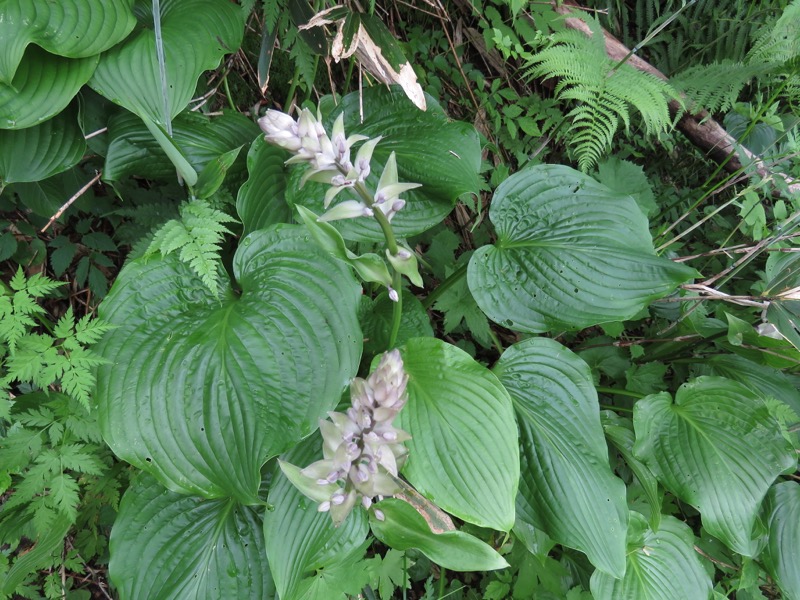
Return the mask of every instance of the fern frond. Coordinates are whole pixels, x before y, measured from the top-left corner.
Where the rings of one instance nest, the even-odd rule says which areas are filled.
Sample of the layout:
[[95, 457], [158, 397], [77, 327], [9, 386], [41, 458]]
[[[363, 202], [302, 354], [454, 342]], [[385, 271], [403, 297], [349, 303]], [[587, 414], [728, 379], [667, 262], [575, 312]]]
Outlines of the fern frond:
[[773, 27], [767, 30], [759, 36], [747, 57], [747, 63], [752, 64], [779, 64], [784, 65], [800, 56], [800, 0], [795, 0], [787, 6]]
[[194, 271], [213, 294], [217, 295], [219, 291], [219, 251], [224, 235], [232, 233], [224, 224], [236, 222], [234, 218], [219, 210], [212, 208], [205, 200], [194, 200], [181, 207], [181, 218], [169, 221], [157, 231], [145, 254], [146, 257], [159, 251], [164, 256], [179, 250], [178, 258]]
[[704, 110], [712, 113], [729, 110], [737, 100], [740, 93], [750, 80], [763, 72], [763, 65], [748, 65], [727, 60], [707, 65], [699, 65], [689, 68], [670, 79], [670, 83], [679, 91], [685, 94], [687, 98], [687, 110], [694, 113]]
[[525, 76], [546, 79], [559, 78], [554, 92], [560, 100], [570, 100], [578, 103], [566, 116], [571, 122], [569, 137], [581, 170], [589, 171], [611, 146], [614, 135], [622, 121], [627, 131], [630, 127], [630, 108], [634, 108], [641, 114], [646, 132], [651, 135], [671, 128], [668, 100], [677, 97], [677, 93], [665, 82], [651, 75], [637, 70], [626, 64], [620, 65], [607, 57], [602, 33], [596, 20], [586, 18], [594, 33], [590, 38], [578, 31], [570, 29], [554, 34], [550, 46], [532, 56]]

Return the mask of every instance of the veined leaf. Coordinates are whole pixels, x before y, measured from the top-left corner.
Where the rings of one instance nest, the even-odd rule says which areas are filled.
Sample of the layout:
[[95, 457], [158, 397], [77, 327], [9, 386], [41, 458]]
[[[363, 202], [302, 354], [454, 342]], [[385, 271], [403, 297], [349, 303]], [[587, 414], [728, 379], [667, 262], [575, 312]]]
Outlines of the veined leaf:
[[152, 477], [143, 473], [133, 483], [123, 496], [110, 539], [110, 576], [123, 600], [208, 599], [230, 598], [259, 600], [274, 598], [274, 589], [266, 559], [260, 519], [256, 509], [240, 505], [234, 499], [206, 500], [167, 491]]
[[151, 2], [140, 1], [137, 13], [138, 23], [133, 34], [123, 42], [103, 54], [89, 85], [99, 93], [143, 118], [165, 127], [163, 93], [167, 93], [168, 117], [173, 118], [185, 108], [195, 91], [198, 79], [203, 71], [217, 67], [223, 55], [237, 51], [244, 31], [238, 7], [227, 0], [161, 0], [161, 30], [163, 41], [168, 89], [162, 90], [156, 51], [156, 43]]
[[120, 326], [106, 335], [95, 350], [112, 363], [99, 368], [96, 396], [104, 438], [119, 457], [151, 473], [172, 490], [209, 497], [234, 496], [246, 503], [257, 502], [261, 465], [315, 430], [319, 419], [338, 402], [343, 388], [357, 371], [361, 350], [361, 334], [355, 317], [361, 290], [345, 267], [304, 239], [306, 234], [300, 227], [280, 226], [271, 230], [255, 232], [243, 240], [233, 260], [233, 272], [241, 292], [226, 286], [218, 299], [189, 268], [171, 255], [162, 259], [133, 261], [124, 268], [100, 310], [105, 321]]
[[62, 0], [56, 3], [43, 0], [6, 0], [3, 4], [3, 18], [0, 22], [0, 83], [11, 84], [28, 44], [34, 43], [52, 54], [72, 58], [83, 58], [97, 55], [122, 41], [132, 30], [136, 22], [132, 11], [134, 0]]
[[370, 522], [373, 532], [377, 538], [387, 545], [398, 550], [418, 549], [430, 559], [443, 567], [456, 571], [479, 571], [501, 569], [508, 566], [507, 562], [490, 546], [473, 536], [461, 531], [448, 531], [440, 533], [434, 533], [417, 510], [405, 501], [391, 497], [376, 504], [375, 508], [383, 512], [383, 519], [378, 521], [373, 510], [370, 514]]
[[0, 82], [0, 129], [21, 129], [36, 125], [53, 117], [65, 108], [91, 76], [98, 62], [98, 56], [93, 56], [81, 59], [69, 59], [50, 54], [36, 46], [30, 46], [10, 85]]
[[469, 260], [468, 283], [478, 304], [490, 319], [507, 327], [530, 333], [579, 329], [601, 323], [621, 321], [631, 317], [653, 300], [669, 293], [681, 283], [696, 275], [694, 270], [655, 255], [647, 221], [631, 197], [614, 192], [585, 175], [561, 165], [538, 165], [511, 176], [498, 187], [489, 214], [498, 234], [496, 245], [480, 247]]
[[753, 535], [761, 502], [777, 475], [796, 464], [793, 447], [781, 434], [779, 425], [763, 401], [745, 387], [734, 381], [718, 377], [701, 377], [679, 387], [674, 404], [669, 393], [654, 394], [636, 403], [634, 410], [634, 425], [637, 438], [633, 453], [652, 469], [664, 487], [700, 511], [704, 528], [735, 551], [746, 556], [754, 556], [760, 549]]
[[[253, 122], [241, 115], [233, 113], [226, 113], [219, 117], [211, 118], [193, 112], [184, 112], [173, 121], [173, 134], [172, 141], [195, 171], [201, 172], [211, 162], [224, 153], [251, 142], [258, 132], [258, 128]], [[109, 125], [109, 142], [103, 175], [104, 181], [116, 181], [132, 175], [142, 176], [154, 179], [175, 179], [175, 169], [167, 160], [163, 151], [144, 123], [133, 114], [124, 113], [111, 118]], [[228, 172], [229, 179], [243, 176], [244, 160], [238, 160]]]
[[[273, 507], [264, 515], [264, 533], [267, 555], [279, 597], [283, 600], [300, 599], [305, 580], [315, 576], [317, 572], [334, 567], [351, 552], [363, 543], [368, 533], [367, 517], [359, 504], [339, 527], [335, 527], [329, 513], [318, 512], [316, 503], [304, 496], [278, 468], [275, 473], [267, 502]], [[315, 434], [283, 457], [286, 462], [304, 468], [321, 457], [322, 439]]]
[[20, 130], [0, 130], [0, 186], [16, 182], [32, 182], [41, 180], [66, 170], [78, 163], [85, 152], [86, 144], [74, 110], [67, 109], [55, 117], [39, 125]]
[[787, 481], [773, 485], [767, 497], [767, 504], [769, 519], [769, 541], [762, 556], [764, 564], [770, 574], [777, 582], [787, 600], [800, 600], [800, 571], [797, 567], [797, 560], [800, 549], [800, 484], [794, 481]]
[[460, 349], [434, 338], [413, 338], [400, 349], [408, 377], [408, 403], [398, 416], [398, 426], [411, 434], [412, 439], [406, 443], [410, 454], [402, 472], [415, 488], [445, 510], [468, 522], [506, 532], [514, 525], [514, 505], [519, 477], [519, 456], [516, 427], [511, 400], [507, 392], [493, 374]]
[[236, 204], [237, 212], [244, 227], [245, 234], [274, 224], [291, 222], [291, 210], [284, 198], [287, 176], [284, 162], [290, 155], [284, 150], [267, 143], [263, 136], [258, 136], [251, 146], [247, 156], [247, 169], [250, 177], [239, 189]]
[[[427, 97], [428, 109], [422, 113], [396, 85], [389, 90], [377, 86], [363, 90], [363, 120], [361, 110], [362, 102], [357, 92], [347, 95], [327, 117], [325, 123], [329, 132], [336, 117], [343, 112], [346, 135], [361, 134], [372, 138], [384, 136], [375, 149], [371, 163], [371, 173], [365, 184], [373, 193], [391, 151], [396, 153], [399, 181], [423, 184], [420, 188], [401, 194], [408, 204], [393, 218], [392, 227], [399, 238], [421, 233], [439, 222], [452, 210], [455, 200], [464, 193], [478, 194], [478, 173], [480, 165], [480, 146], [477, 133], [470, 124], [449, 121], [444, 112], [432, 97]], [[303, 171], [299, 169], [292, 174], [286, 198], [293, 204], [301, 204], [322, 215], [325, 186], [311, 182], [300, 188], [299, 183]], [[382, 230], [373, 219], [349, 219], [333, 223], [346, 239], [376, 241], [384, 240]], [[347, 189], [336, 196], [336, 202], [359, 198], [354, 191]]]
[[657, 532], [649, 528], [643, 516], [631, 511], [627, 543], [625, 576], [618, 580], [601, 571], [595, 571], [591, 578], [591, 590], [595, 600], [708, 600], [712, 590], [712, 583], [694, 549], [694, 537], [690, 528], [673, 517], [664, 516]]
[[558, 543], [584, 551], [596, 568], [619, 578], [625, 571], [625, 544], [627, 513], [624, 483], [614, 476], [609, 464], [608, 451], [601, 424], [597, 397], [588, 365], [565, 347], [548, 338], [533, 338], [507, 348], [496, 366], [495, 372], [513, 400], [520, 429], [522, 473], [517, 501], [517, 518], [543, 531]]

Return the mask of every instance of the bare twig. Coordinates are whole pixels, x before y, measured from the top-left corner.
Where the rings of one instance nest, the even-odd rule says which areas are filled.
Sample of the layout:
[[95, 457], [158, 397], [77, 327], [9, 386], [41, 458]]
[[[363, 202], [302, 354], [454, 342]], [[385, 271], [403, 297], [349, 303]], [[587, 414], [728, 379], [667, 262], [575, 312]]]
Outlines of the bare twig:
[[97, 171], [95, 176], [77, 192], [52, 216], [48, 222], [40, 231], [43, 233], [82, 195], [102, 177], [102, 171]]

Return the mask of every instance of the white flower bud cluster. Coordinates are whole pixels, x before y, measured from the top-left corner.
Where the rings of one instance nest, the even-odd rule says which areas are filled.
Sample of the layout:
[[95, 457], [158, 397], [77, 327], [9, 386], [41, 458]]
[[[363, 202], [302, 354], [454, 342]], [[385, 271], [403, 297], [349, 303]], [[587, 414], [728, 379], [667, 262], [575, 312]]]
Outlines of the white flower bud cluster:
[[[320, 116], [315, 117], [308, 109], [303, 109], [296, 122], [290, 115], [271, 109], [258, 122], [268, 142], [285, 149], [294, 154], [286, 163], [308, 163], [309, 167], [301, 182], [312, 180], [331, 185], [325, 196], [324, 205], [326, 209], [339, 191], [364, 183], [371, 172], [370, 162], [375, 148], [381, 137], [371, 139], [362, 135], [346, 136], [344, 130], [344, 118], [342, 113], [335, 121], [330, 139], [322, 124]], [[326, 212], [319, 220], [325, 221], [374, 215], [375, 208], [380, 209], [389, 221], [405, 205], [405, 201], [399, 197], [401, 193], [420, 186], [420, 184], [398, 183], [395, 154], [391, 153], [380, 179], [372, 201], [356, 200], [345, 200]], [[359, 149], [354, 162], [351, 159], [351, 146], [360, 141], [364, 142]]]
[[[408, 377], [404, 371], [402, 358], [396, 349], [383, 355], [376, 370], [367, 379], [355, 378], [351, 384], [351, 407], [344, 413], [329, 412], [330, 421], [320, 421], [320, 429], [323, 439], [323, 458], [300, 471], [301, 475], [313, 481], [317, 488], [314, 498], [324, 498], [317, 507], [320, 512], [329, 511], [335, 524], [341, 524], [359, 500], [366, 509], [376, 500], [395, 494], [399, 489], [392, 476], [396, 477], [405, 460], [408, 451], [402, 443], [410, 439], [410, 435], [391, 424], [407, 400], [406, 388]], [[380, 519], [383, 515], [377, 510], [375, 516]]]

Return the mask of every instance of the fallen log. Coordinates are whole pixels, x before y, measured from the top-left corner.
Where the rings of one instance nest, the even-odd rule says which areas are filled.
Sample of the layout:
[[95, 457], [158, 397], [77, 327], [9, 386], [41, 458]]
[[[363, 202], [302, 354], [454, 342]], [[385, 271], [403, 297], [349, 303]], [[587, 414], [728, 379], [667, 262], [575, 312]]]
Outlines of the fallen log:
[[[745, 164], [753, 164], [758, 175], [765, 179], [781, 178], [785, 181], [790, 194], [800, 193], [800, 181], [785, 174], [773, 170], [759, 157], [737, 143], [735, 138], [705, 111], [692, 114], [686, 112], [680, 102], [674, 99], [669, 102], [669, 108], [672, 116], [681, 115], [676, 126], [693, 144], [705, 152], [718, 163], [723, 164], [725, 169], [730, 172], [740, 171], [743, 167], [743, 158]], [[634, 54], [625, 45], [604, 29], [605, 45], [607, 54], [612, 60], [621, 61], [627, 57], [626, 64], [666, 81], [668, 77], [645, 60]], [[563, 0], [559, 2], [553, 1], [554, 8], [558, 13], [566, 16], [565, 22], [566, 26], [591, 36], [592, 32], [586, 22], [579, 18], [568, 16], [576, 9], [582, 11], [583, 7], [573, 0]]]

